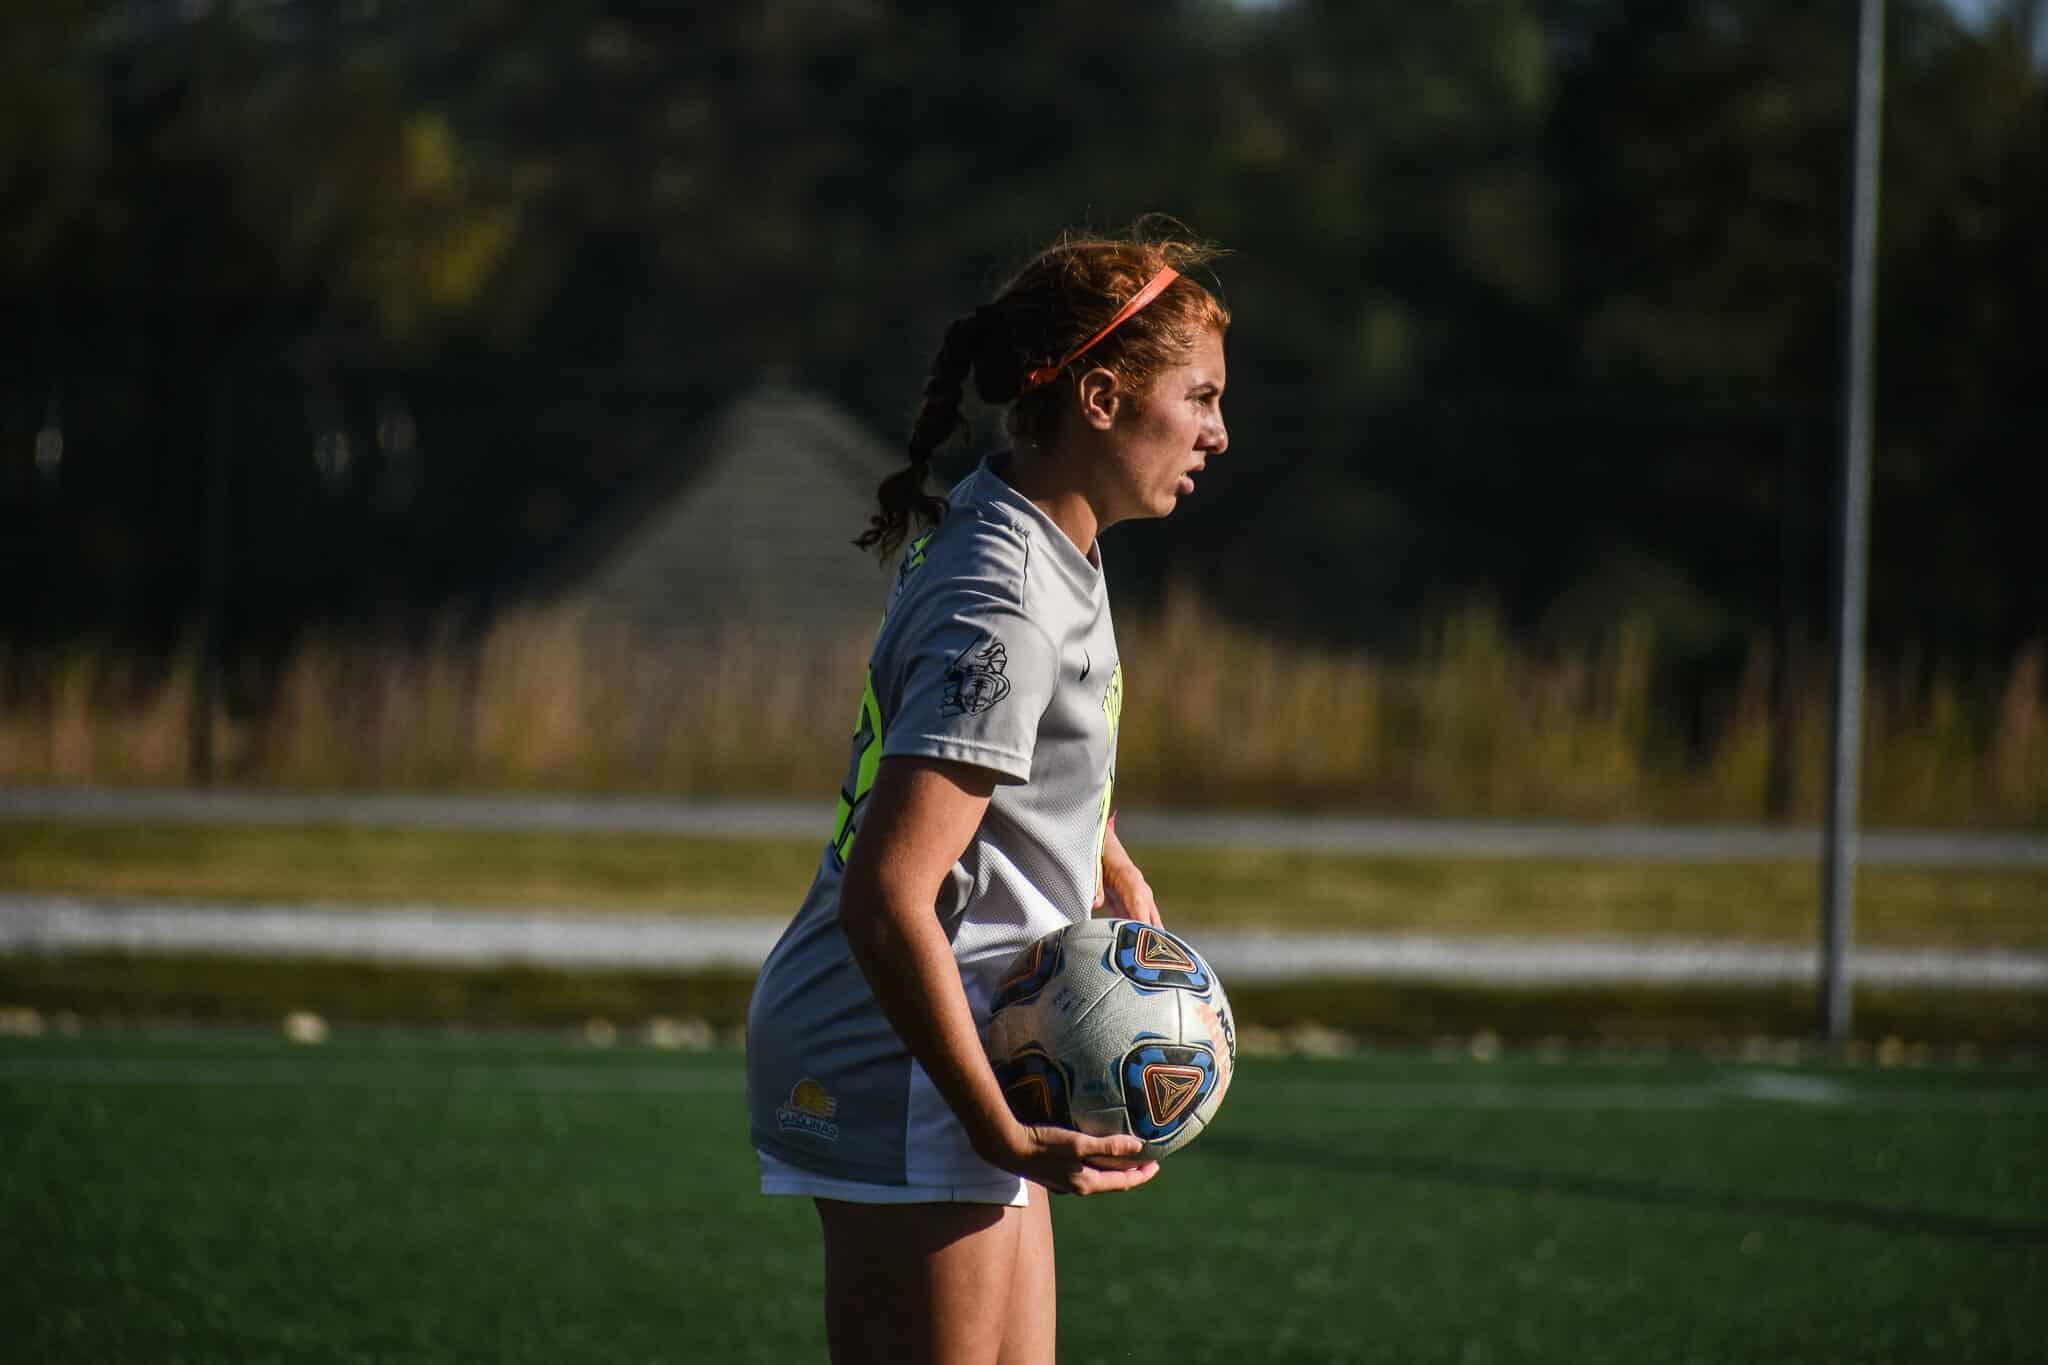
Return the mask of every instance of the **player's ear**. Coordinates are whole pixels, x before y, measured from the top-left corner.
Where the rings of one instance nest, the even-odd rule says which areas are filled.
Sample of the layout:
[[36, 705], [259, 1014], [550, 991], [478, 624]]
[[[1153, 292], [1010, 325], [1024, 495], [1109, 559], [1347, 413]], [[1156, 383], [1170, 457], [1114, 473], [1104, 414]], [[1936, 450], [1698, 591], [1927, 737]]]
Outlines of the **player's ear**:
[[1122, 404], [1122, 394], [1116, 375], [1105, 367], [1095, 367], [1083, 374], [1077, 382], [1078, 405], [1084, 421], [1097, 430], [1109, 430]]

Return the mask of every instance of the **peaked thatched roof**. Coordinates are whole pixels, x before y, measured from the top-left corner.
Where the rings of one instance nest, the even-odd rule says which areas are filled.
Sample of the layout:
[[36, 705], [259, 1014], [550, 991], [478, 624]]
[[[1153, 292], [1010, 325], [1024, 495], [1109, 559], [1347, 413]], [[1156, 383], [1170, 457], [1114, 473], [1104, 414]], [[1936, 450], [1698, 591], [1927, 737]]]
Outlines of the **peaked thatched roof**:
[[888, 579], [873, 557], [851, 546], [873, 509], [877, 482], [902, 463], [902, 456], [827, 397], [784, 385], [766, 383], [735, 398], [708, 423], [689, 454], [690, 477], [660, 506], [633, 507], [585, 551], [589, 567], [561, 596], [596, 620], [665, 629], [719, 629], [743, 625], [782, 630], [827, 631], [871, 629], [880, 618]]

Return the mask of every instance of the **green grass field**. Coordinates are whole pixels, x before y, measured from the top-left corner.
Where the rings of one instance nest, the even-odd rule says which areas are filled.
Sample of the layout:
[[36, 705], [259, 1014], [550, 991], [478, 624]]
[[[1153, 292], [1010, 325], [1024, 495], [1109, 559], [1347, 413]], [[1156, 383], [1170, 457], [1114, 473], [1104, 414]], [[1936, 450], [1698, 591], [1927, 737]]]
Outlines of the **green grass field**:
[[[143, 826], [0, 820], [0, 884], [16, 890], [80, 894], [594, 908], [788, 917], [815, 870], [821, 844], [813, 840], [679, 838], [653, 835], [496, 833], [346, 828]], [[1818, 916], [1818, 873], [1810, 862], [1700, 864], [1529, 858], [1369, 857], [1248, 850], [1146, 849], [1134, 848], [1171, 923], [1194, 929], [1217, 927], [1527, 935], [1607, 934], [1811, 942]], [[1858, 874], [1858, 941], [1902, 946], [2048, 948], [2048, 869], [1870, 867]]]
[[[624, 1034], [643, 1034], [652, 1020], [701, 1019], [729, 1037], [743, 1025], [754, 978], [746, 971], [594, 971], [105, 953], [86, 955], [0, 955], [0, 1009], [35, 1010], [53, 1030], [89, 1019], [121, 1028], [184, 1020], [211, 1027], [275, 1028], [291, 1012], [308, 1011], [347, 1028], [402, 1026], [460, 1029], [554, 1028], [571, 1033], [598, 1019]], [[1813, 985], [1636, 984], [1514, 988], [1452, 982], [1327, 980], [1238, 982], [1229, 991], [1246, 1038], [1311, 1024], [1381, 1044], [1431, 1046], [1488, 1032], [1511, 1044], [1577, 1043], [1668, 1044], [1712, 1050], [1762, 1038], [1792, 1041], [1812, 1034], [1819, 1009]], [[1854, 992], [1854, 1039], [1867, 1050], [1889, 1039], [1989, 1049], [2002, 1056], [2048, 1045], [2048, 991], [1967, 991], [1861, 985]]]
[[[2048, 1331], [2048, 1072], [2005, 1069], [1890, 1071], [1740, 1067], [1702, 1061], [1484, 1065], [1386, 1057], [1333, 1061], [1247, 1059], [1216, 1128], [1136, 1195], [1059, 1204], [1062, 1360], [1073, 1362], [2039, 1361]], [[11, 1358], [44, 1362], [311, 1361], [759, 1362], [821, 1359], [816, 1228], [807, 1206], [753, 1193], [737, 1055], [582, 1049], [545, 1041], [389, 1035], [297, 1048], [259, 1039], [115, 1037], [0, 1041], [0, 1309]]]

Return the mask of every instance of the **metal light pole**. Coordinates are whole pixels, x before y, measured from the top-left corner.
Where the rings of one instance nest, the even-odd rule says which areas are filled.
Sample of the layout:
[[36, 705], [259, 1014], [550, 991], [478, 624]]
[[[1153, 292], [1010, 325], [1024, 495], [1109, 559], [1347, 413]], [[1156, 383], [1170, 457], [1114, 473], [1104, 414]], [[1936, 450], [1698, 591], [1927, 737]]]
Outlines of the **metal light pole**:
[[1855, 119], [1842, 495], [1837, 565], [1837, 642], [1823, 888], [1822, 1026], [1829, 1041], [1846, 1041], [1851, 1029], [1851, 985], [1848, 966], [1858, 842], [1858, 808], [1872, 419], [1872, 382], [1884, 31], [1883, 0], [1860, 0]]

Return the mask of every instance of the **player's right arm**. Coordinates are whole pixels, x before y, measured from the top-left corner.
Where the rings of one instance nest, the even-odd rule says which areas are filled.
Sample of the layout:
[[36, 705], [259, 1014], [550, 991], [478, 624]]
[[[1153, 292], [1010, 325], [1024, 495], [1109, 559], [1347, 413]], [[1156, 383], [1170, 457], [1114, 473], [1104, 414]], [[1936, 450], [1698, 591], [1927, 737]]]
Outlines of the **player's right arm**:
[[881, 760], [842, 879], [840, 915], [845, 937], [883, 1012], [959, 1119], [982, 1159], [1058, 1191], [1084, 1194], [1133, 1188], [1156, 1175], [1157, 1163], [1129, 1164], [1143, 1146], [1135, 1136], [1095, 1137], [1062, 1128], [1024, 1125], [1013, 1116], [986, 1058], [949, 940], [934, 910], [942, 883], [977, 831], [995, 786], [995, 774], [975, 766], [937, 759], [897, 756]]

